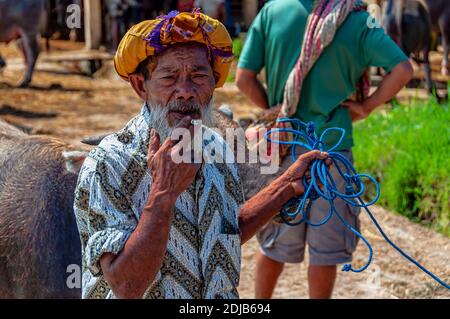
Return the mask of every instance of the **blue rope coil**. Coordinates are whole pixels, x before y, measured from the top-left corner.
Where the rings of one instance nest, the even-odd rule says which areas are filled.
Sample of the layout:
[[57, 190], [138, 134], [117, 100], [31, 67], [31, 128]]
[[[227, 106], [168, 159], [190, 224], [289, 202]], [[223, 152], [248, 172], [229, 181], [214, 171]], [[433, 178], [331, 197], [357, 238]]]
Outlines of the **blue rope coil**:
[[[314, 160], [311, 165], [310, 182], [305, 176], [302, 181], [306, 192], [301, 197], [293, 198], [284, 205], [280, 212], [280, 216], [284, 223], [293, 226], [305, 223], [313, 227], [318, 227], [325, 224], [335, 215], [343, 224], [349, 230], [361, 239], [368, 248], [369, 254], [366, 264], [356, 270], [350, 263], [343, 266], [342, 271], [362, 272], [368, 268], [373, 258], [373, 249], [368, 240], [357, 230], [344, 219], [334, 206], [334, 200], [339, 198], [352, 206], [363, 208], [385, 240], [404, 257], [444, 287], [450, 290], [450, 286], [397, 246], [385, 233], [369, 209], [369, 207], [377, 202], [380, 196], [380, 188], [376, 179], [367, 174], [359, 174], [349, 160], [339, 153], [334, 151], [341, 143], [345, 135], [345, 130], [341, 128], [326, 128], [319, 137], [315, 130], [314, 122], [305, 123], [297, 119], [283, 118], [276, 120], [280, 123], [290, 123], [293, 128], [279, 128], [268, 131], [264, 136], [270, 143], [282, 144], [291, 146], [291, 153], [293, 162], [297, 159], [297, 148], [302, 147], [308, 150], [319, 150], [323, 152], [327, 152], [338, 172], [345, 182], [345, 193], [339, 192], [334, 179], [327, 165], [325, 160]], [[330, 210], [329, 214], [319, 222], [314, 223], [308, 218], [312, 202], [318, 198], [322, 198], [329, 202]], [[363, 201], [362, 197], [366, 190], [363, 179], [367, 179], [375, 185], [376, 193], [374, 199], [367, 203]], [[293, 141], [274, 141], [269, 137], [275, 133], [289, 133], [293, 135]], [[334, 132], [340, 133], [340, 137], [334, 145], [327, 148], [324, 141], [327, 135]]]

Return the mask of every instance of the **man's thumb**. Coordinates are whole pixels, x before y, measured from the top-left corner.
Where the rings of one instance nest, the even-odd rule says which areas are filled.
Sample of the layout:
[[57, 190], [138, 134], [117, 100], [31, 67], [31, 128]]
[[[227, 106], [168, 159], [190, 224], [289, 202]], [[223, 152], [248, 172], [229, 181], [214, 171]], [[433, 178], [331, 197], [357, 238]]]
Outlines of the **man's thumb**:
[[153, 127], [150, 132], [150, 136], [148, 154], [148, 160], [149, 160], [153, 157], [160, 147], [160, 137], [156, 130]]
[[329, 155], [325, 152], [322, 152], [318, 150], [314, 150], [301, 155], [299, 159], [304, 163], [309, 165], [313, 160], [318, 159], [323, 160], [327, 158], [328, 156]]

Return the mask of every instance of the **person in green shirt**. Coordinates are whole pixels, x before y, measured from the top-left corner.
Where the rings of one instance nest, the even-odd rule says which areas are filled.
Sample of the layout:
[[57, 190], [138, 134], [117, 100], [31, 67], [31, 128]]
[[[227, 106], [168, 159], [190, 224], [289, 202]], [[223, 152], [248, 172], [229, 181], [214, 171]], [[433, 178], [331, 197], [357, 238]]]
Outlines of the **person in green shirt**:
[[[306, 122], [315, 122], [319, 134], [328, 127], [336, 127], [345, 128], [346, 134], [338, 150], [352, 161], [351, 149], [353, 146], [352, 121], [364, 119], [378, 106], [393, 98], [412, 77], [412, 67], [404, 53], [384, 31], [370, 23], [372, 18], [367, 12], [352, 12], [338, 30], [332, 42], [324, 51], [304, 80], [299, 103], [294, 117]], [[236, 86], [260, 108], [269, 109], [282, 103], [285, 84], [300, 54], [302, 41], [308, 17], [313, 7], [313, 0], [279, 0], [268, 2], [262, 9], [251, 26], [239, 61], [236, 76]], [[301, 225], [294, 227], [270, 222], [258, 235], [261, 251], [257, 258], [255, 294], [257, 298], [270, 298], [285, 262], [302, 262], [306, 243], [309, 249], [310, 261], [308, 272], [309, 294], [311, 298], [331, 298], [336, 275], [336, 264], [350, 262], [358, 240], [345, 231], [345, 227], [334, 217], [326, 224], [317, 228]], [[355, 93], [357, 83], [368, 67], [382, 67], [387, 74], [375, 92], [362, 102], [355, 102], [347, 99]], [[351, 208], [343, 202], [336, 201], [335, 206], [351, 225], [359, 229], [359, 210]], [[319, 199], [314, 202], [311, 209], [311, 219], [319, 220], [328, 214], [329, 208], [324, 200]], [[256, 77], [264, 67], [267, 89]], [[330, 146], [337, 142], [338, 136], [332, 134], [325, 142]], [[289, 157], [281, 165], [282, 171], [291, 165]]]

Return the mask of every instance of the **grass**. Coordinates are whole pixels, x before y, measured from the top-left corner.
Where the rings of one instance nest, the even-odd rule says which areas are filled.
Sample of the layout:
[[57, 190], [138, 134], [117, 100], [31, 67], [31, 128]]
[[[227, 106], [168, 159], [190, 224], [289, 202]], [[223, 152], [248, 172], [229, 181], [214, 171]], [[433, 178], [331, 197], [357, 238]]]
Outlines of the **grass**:
[[[234, 55], [235, 63], [238, 61], [242, 51], [243, 47], [243, 42], [241, 39], [237, 38], [233, 39], [232, 47], [232, 51]], [[234, 83], [235, 79], [236, 68], [234, 67], [232, 67], [226, 80], [227, 83]]]
[[236, 59], [240, 59], [239, 58], [243, 49], [243, 45], [244, 45], [243, 41], [239, 38], [234, 38], [232, 44], [232, 51]]
[[387, 112], [378, 112], [372, 115], [364, 121], [356, 123], [354, 130], [355, 146], [354, 150], [356, 167], [359, 172], [366, 172], [376, 177], [381, 186], [381, 196], [378, 204], [404, 215], [414, 221], [422, 223], [450, 238], [450, 222], [449, 197], [450, 181], [449, 177], [450, 167], [450, 122], [449, 105], [439, 105], [434, 100], [422, 102], [413, 102], [411, 106], [400, 105]]

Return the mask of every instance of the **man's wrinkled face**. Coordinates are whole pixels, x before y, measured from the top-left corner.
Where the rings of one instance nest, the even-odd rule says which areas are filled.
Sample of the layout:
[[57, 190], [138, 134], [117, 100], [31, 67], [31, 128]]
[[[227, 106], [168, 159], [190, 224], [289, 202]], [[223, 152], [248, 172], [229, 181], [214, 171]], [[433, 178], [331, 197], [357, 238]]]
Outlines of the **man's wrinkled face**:
[[201, 119], [204, 113], [209, 106], [212, 98], [215, 87], [215, 80], [212, 68], [208, 59], [207, 50], [205, 46], [194, 44], [182, 44], [171, 47], [158, 56], [156, 60], [156, 65], [151, 69], [149, 78], [145, 81], [145, 85], [147, 93], [147, 101], [149, 105], [163, 107], [167, 113], [167, 121], [170, 127], [174, 127], [178, 122], [186, 116], [189, 116], [194, 119]]

